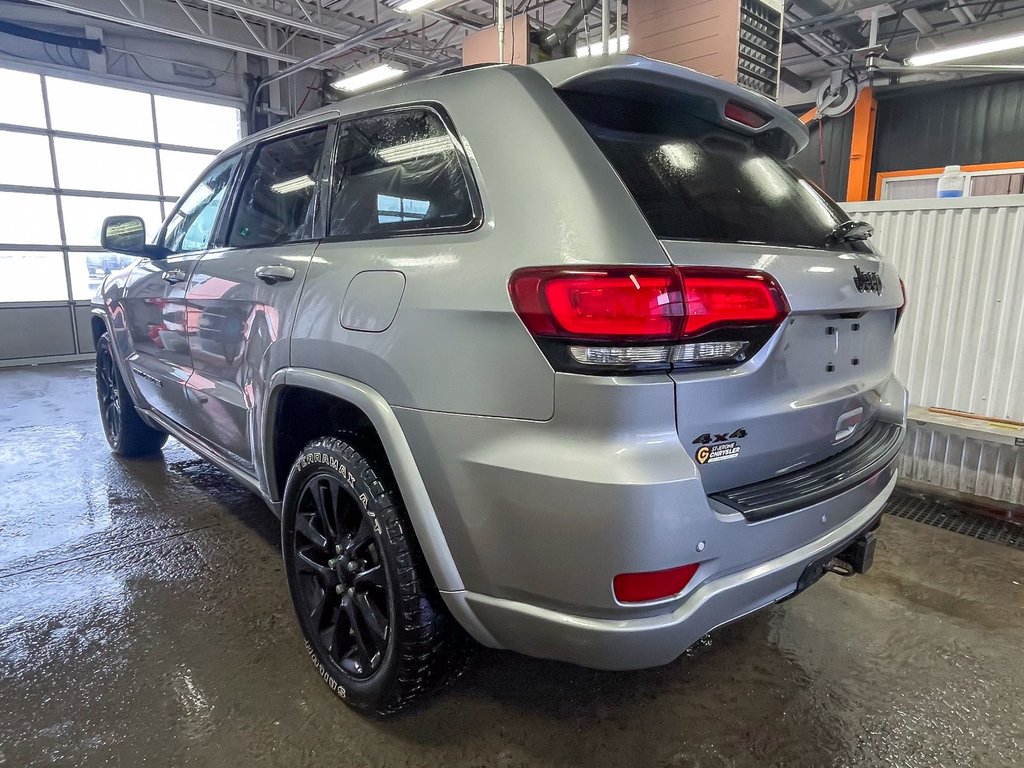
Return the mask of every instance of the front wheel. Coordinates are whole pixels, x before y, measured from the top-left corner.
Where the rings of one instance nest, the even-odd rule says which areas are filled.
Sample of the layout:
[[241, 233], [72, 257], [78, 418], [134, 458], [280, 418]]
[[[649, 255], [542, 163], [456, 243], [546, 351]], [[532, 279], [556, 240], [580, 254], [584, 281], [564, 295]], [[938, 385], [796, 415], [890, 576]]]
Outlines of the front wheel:
[[282, 515], [282, 545], [288, 584], [309, 654], [317, 670], [331, 689], [351, 706], [384, 714], [394, 713], [451, 677], [466, 652], [461, 629], [455, 625], [431, 580], [395, 487], [384, 471], [340, 438], [326, 437], [308, 443], [294, 463], [286, 484]]
[[104, 434], [111, 449], [115, 454], [126, 457], [142, 456], [156, 453], [167, 442], [168, 433], [154, 429], [143, 422], [132, 401], [113, 356], [114, 352], [109, 333], [104, 333], [96, 343], [96, 373], [97, 395]]

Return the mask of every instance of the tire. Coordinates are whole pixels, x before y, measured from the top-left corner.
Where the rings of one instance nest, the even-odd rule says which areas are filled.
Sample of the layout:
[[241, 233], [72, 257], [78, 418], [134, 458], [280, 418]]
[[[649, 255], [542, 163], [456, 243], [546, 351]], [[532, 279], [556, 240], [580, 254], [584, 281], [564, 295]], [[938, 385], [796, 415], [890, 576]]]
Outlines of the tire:
[[96, 343], [96, 382], [101, 421], [108, 444], [115, 454], [124, 457], [136, 457], [157, 453], [167, 441], [168, 436], [166, 432], [154, 429], [143, 422], [134, 405], [113, 356], [113, 350], [109, 333], [104, 333]]
[[286, 484], [282, 512], [282, 547], [288, 584], [309, 656], [322, 678], [337, 695], [354, 708], [383, 715], [393, 714], [458, 674], [467, 657], [469, 640], [447, 611], [430, 576], [388, 468], [373, 462], [339, 437], [324, 437], [307, 444], [293, 465]]

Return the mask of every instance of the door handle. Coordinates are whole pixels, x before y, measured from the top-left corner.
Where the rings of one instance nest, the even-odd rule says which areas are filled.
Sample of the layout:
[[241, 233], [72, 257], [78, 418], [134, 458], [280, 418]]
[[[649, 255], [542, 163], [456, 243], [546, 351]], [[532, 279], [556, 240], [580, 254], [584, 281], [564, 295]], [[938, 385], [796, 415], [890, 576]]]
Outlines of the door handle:
[[187, 277], [186, 273], [180, 269], [175, 269], [163, 272], [161, 276], [164, 281], [173, 284], [185, 281]]
[[255, 277], [270, 285], [285, 281], [289, 281], [294, 278], [296, 273], [294, 268], [281, 265], [266, 265], [256, 268], [254, 274]]

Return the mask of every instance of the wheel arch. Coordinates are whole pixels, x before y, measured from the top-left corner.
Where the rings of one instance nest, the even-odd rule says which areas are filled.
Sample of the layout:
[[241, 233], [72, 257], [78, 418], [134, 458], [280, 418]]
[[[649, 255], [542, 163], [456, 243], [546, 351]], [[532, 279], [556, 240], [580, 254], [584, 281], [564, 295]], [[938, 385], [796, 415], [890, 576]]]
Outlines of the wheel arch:
[[[271, 378], [262, 428], [262, 463], [269, 497], [276, 506], [281, 500], [288, 472], [294, 459], [309, 440], [329, 434], [354, 432], [360, 440], [360, 450], [378, 451], [386, 460], [400, 492], [408, 515], [437, 587], [443, 592], [464, 590], [464, 586], [419, 472], [409, 444], [391, 407], [379, 393], [362, 383], [345, 377], [310, 369], [288, 368], [277, 372]], [[317, 407], [330, 406], [326, 415]], [[290, 420], [296, 420], [295, 428], [288, 428]], [[311, 414], [317, 414], [317, 420], [308, 419]]]

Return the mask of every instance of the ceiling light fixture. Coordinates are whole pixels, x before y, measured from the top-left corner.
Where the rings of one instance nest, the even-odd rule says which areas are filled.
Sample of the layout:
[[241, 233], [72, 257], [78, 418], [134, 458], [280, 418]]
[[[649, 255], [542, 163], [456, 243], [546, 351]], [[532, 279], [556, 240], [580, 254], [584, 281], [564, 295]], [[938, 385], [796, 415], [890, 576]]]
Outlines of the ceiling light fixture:
[[316, 184], [309, 175], [302, 175], [297, 177], [270, 185], [271, 191], [278, 194], [286, 194], [308, 188]]
[[1024, 47], [1024, 34], [1017, 34], [948, 48], [932, 52], [916, 54], [907, 60], [907, 64], [911, 66], [924, 66], [980, 56]]
[[406, 0], [395, 6], [395, 10], [405, 13], [411, 13], [438, 2], [440, 0]]
[[449, 136], [440, 136], [415, 140], [405, 143], [379, 149], [376, 152], [377, 156], [386, 163], [399, 163], [420, 157], [433, 155], [452, 150], [452, 144]]
[[331, 83], [333, 87], [346, 92], [353, 92], [365, 89], [375, 85], [395, 79], [407, 71], [404, 67], [391, 63], [384, 63], [372, 68], [346, 75]]

